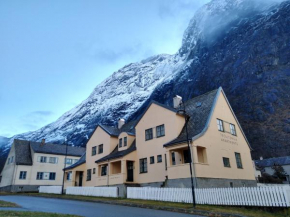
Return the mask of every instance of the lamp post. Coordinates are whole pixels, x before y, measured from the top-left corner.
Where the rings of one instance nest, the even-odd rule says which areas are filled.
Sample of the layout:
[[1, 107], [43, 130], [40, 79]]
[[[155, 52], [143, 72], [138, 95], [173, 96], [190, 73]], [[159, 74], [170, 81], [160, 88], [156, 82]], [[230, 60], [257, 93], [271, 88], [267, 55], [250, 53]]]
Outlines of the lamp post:
[[196, 207], [195, 192], [193, 181], [192, 167], [192, 163], [193, 163], [191, 154], [190, 147], [188, 131], [188, 122], [190, 117], [187, 114], [185, 109], [185, 105], [182, 100], [180, 103], [180, 108], [182, 103], [183, 107], [183, 109], [179, 109], [178, 112], [182, 112], [185, 118], [185, 124], [186, 136], [188, 148], [188, 155], [190, 162], [190, 168], [191, 182], [192, 194], [193, 204], [193, 208], [195, 208]]
[[67, 140], [65, 137], [64, 145], [66, 145], [65, 159], [64, 162], [63, 175], [62, 188], [62, 192], [60, 193], [64, 194], [64, 185], [65, 173], [66, 163], [67, 157], [67, 153], [68, 145], [66, 141]]

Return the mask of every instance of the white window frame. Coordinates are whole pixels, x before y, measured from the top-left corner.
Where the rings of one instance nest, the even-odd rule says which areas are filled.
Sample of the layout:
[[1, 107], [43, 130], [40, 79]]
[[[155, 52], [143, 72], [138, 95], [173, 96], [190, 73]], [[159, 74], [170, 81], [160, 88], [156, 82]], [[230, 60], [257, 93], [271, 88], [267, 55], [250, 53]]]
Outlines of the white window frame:
[[230, 130], [232, 135], [236, 136], [237, 134], [236, 135], [236, 130], [235, 125], [230, 123]]
[[219, 119], [217, 119], [217, 125], [218, 129], [220, 132], [224, 132], [224, 129], [223, 120]]

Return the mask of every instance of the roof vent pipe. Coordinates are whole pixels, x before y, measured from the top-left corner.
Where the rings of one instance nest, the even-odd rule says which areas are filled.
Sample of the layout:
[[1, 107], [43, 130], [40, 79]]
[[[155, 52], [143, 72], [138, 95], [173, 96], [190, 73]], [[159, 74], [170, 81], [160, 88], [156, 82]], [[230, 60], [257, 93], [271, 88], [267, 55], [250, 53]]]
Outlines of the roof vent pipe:
[[179, 107], [182, 101], [182, 97], [177, 95], [173, 98], [173, 107], [176, 109]]
[[124, 124], [125, 124], [125, 120], [123, 119], [119, 119], [118, 124], [118, 129], [121, 129]]
[[263, 158], [264, 157], [260, 156], [260, 160], [263, 160]]

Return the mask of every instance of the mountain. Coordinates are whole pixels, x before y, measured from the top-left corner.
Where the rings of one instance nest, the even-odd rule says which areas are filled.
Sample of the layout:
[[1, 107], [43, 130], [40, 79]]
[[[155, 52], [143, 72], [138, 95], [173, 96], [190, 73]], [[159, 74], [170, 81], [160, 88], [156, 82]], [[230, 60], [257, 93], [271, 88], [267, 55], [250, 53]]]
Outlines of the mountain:
[[6, 152], [14, 138], [38, 141], [44, 138], [48, 141], [58, 143], [63, 143], [65, 136], [71, 144], [83, 146], [98, 123], [111, 124], [116, 124], [119, 117], [127, 120], [136, 119], [142, 112], [152, 98], [166, 104], [171, 104], [172, 97], [176, 94], [181, 95], [185, 100], [218, 87], [223, 87], [236, 114], [254, 150], [253, 155], [255, 159], [261, 155], [265, 157], [286, 155], [290, 149], [290, 102], [289, 98], [290, 88], [290, 20], [288, 15], [290, 11], [290, 2], [253, 0], [213, 0], [196, 12], [184, 34], [182, 45], [178, 52], [173, 55], [162, 54], [125, 66], [113, 74], [95, 88], [91, 95], [84, 101], [73, 109], [67, 112], [54, 122], [36, 131], [18, 135], [11, 138], [5, 147]]
[[0, 136], [0, 173], [2, 170], [3, 166], [5, 163], [6, 158], [8, 153], [7, 152], [6, 150], [5, 152], [5, 147], [8, 143], [9, 142], [9, 138], [4, 137]]

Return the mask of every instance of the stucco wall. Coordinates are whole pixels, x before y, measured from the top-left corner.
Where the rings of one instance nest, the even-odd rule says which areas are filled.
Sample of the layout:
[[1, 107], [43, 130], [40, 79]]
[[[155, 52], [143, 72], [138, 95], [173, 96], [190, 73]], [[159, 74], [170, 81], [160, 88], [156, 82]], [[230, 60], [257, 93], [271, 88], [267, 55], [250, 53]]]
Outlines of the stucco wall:
[[[135, 170], [137, 177], [136, 181], [139, 183], [164, 182], [167, 175], [167, 171], [165, 169], [165, 156], [166, 150], [162, 147], [165, 143], [177, 137], [181, 131], [184, 124], [184, 117], [175, 114], [176, 113], [155, 104], [152, 104], [139, 122], [136, 127], [136, 134], [137, 156], [135, 166]], [[139, 159], [143, 158], [147, 158], [148, 173], [140, 173], [139, 166]], [[163, 124], [165, 125], [165, 136], [156, 138], [156, 127]], [[153, 139], [151, 140], [145, 141], [145, 130], [149, 128], [153, 128]], [[157, 163], [157, 155], [162, 155], [162, 163]], [[154, 155], [154, 164], [150, 164], [150, 157]]]

